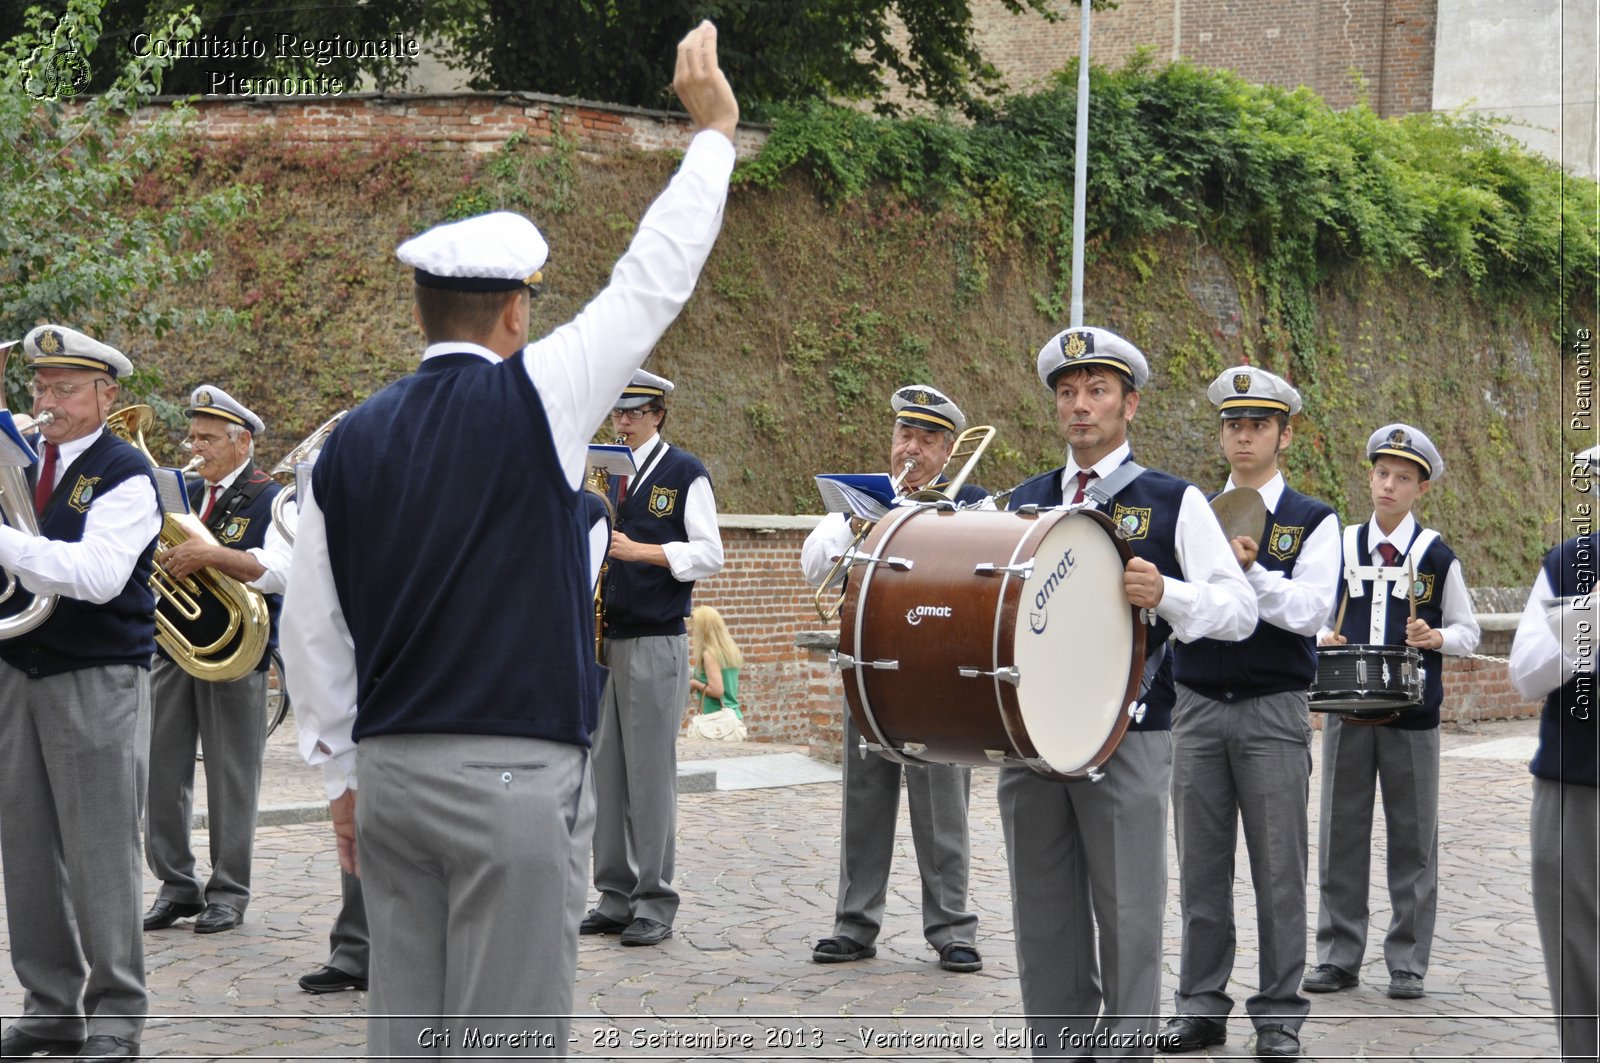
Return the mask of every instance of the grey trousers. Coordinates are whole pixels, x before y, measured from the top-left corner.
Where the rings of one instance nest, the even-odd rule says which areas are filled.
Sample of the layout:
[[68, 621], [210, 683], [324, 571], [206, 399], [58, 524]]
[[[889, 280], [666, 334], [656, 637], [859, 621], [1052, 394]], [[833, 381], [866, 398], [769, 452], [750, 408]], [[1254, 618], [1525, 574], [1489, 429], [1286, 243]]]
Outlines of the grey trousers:
[[[368, 1005], [370, 1057], [524, 1055], [565, 1057], [571, 1023], [578, 940], [593, 823], [593, 804], [587, 751], [577, 746], [528, 738], [427, 734], [368, 737], [358, 745], [358, 851], [372, 944]], [[471, 1040], [474, 1029], [480, 1037], [528, 1038], [487, 1044]]]
[[1593, 1062], [1597, 1055], [1597, 1015], [1600, 1011], [1600, 957], [1596, 951], [1600, 922], [1597, 918], [1597, 836], [1600, 831], [1600, 792], [1595, 787], [1555, 782], [1534, 777], [1531, 814], [1532, 899], [1564, 1060]]
[[845, 711], [840, 876], [834, 935], [849, 937], [867, 946], [874, 943], [881, 928], [895, 839], [902, 775], [905, 781], [912, 835], [922, 886], [923, 931], [928, 942], [936, 951], [951, 943], [976, 944], [977, 914], [968, 908], [970, 768], [951, 765], [902, 765], [869, 752], [861, 756], [859, 731]]
[[671, 884], [675, 868], [676, 797], [676, 744], [687, 699], [689, 678], [687, 635], [605, 640], [610, 675], [603, 691], [599, 723], [593, 738], [593, 774], [595, 783], [594, 884], [600, 896], [596, 908], [610, 919], [627, 922], [644, 917], [672, 926], [680, 900]]
[[1375, 780], [1381, 793], [1387, 832], [1387, 877], [1392, 913], [1383, 948], [1387, 970], [1427, 975], [1437, 907], [1439, 751], [1439, 729], [1402, 730], [1387, 726], [1349, 725], [1331, 713], [1324, 727], [1322, 771], [1319, 865], [1320, 906], [1316, 939], [1318, 964], [1328, 963], [1355, 974], [1362, 967], [1370, 915], [1368, 900]]
[[351, 976], [365, 980], [369, 978], [369, 937], [365, 901], [360, 877], [341, 871], [341, 885], [342, 905], [329, 936], [330, 952], [326, 965]]
[[[250, 878], [266, 733], [265, 707], [267, 674], [259, 671], [229, 683], [198, 680], [158, 654], [151, 675], [151, 735], [146, 855], [150, 870], [162, 883], [157, 897], [179, 903], [223, 903], [245, 912], [250, 898]], [[197, 742], [205, 757], [210, 873], [205, 883], [199, 878], [190, 838]]]
[[1105, 767], [1102, 781], [1056, 782], [1017, 768], [1001, 772], [997, 790], [1010, 867], [1015, 935], [1024, 1011], [1037, 1057], [1151, 1058], [1157, 1033], [1167, 875], [1165, 838], [1173, 746], [1170, 731], [1128, 732]]
[[148, 1010], [143, 951], [140, 838], [149, 736], [149, 674], [135, 665], [99, 666], [33, 680], [9, 664], [0, 662], [0, 841], [12, 965], [24, 992], [23, 1014], [15, 1027], [39, 1037], [70, 1039], [103, 1034], [139, 1040]]
[[1178, 683], [1173, 722], [1172, 806], [1179, 864], [1180, 906], [1183, 931], [1175, 1011], [1225, 1021], [1234, 1004], [1226, 989], [1235, 962], [1236, 938], [1233, 904], [1237, 834], [1242, 819], [1249, 861], [1260, 947], [1258, 991], [1247, 999], [1246, 1008], [1255, 1026], [1272, 1023], [1299, 1030], [1309, 1010], [1309, 1000], [1299, 992], [1305, 961], [1311, 727], [1305, 692], [1279, 693], [1225, 703], [1213, 701]]

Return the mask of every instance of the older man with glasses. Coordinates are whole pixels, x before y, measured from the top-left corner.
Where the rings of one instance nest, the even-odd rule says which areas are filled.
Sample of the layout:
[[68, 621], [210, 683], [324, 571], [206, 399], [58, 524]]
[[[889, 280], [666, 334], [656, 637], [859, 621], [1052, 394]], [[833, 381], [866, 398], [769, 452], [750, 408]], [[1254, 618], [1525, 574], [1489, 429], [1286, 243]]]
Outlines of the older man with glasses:
[[0, 1037], [0, 1056], [74, 1055], [97, 1059], [137, 1056], [148, 1003], [139, 923], [142, 888], [140, 822], [145, 793], [150, 717], [149, 671], [155, 647], [154, 598], [148, 586], [161, 519], [150, 465], [133, 446], [104, 429], [132, 363], [122, 352], [62, 325], [44, 325], [29, 331], [22, 344], [34, 372], [34, 413], [50, 419], [33, 445], [41, 452], [33, 474], [39, 534], [0, 526], [0, 564], [19, 584], [0, 616], [13, 617], [43, 593], [58, 597], [46, 621], [0, 642], [0, 821], [0, 842], [12, 966], [24, 991], [22, 1015]]
[[602, 649], [610, 669], [594, 739], [593, 771], [596, 787], [594, 881], [600, 899], [580, 925], [581, 934], [620, 934], [624, 946], [653, 946], [670, 936], [680, 897], [673, 887], [676, 816], [676, 741], [687, 701], [690, 672], [685, 621], [695, 581], [721, 571], [723, 554], [710, 479], [701, 461], [684, 449], [669, 446], [658, 434], [667, 416], [664, 401], [675, 385], [660, 376], [638, 369], [612, 412], [617, 438], [631, 448], [637, 472], [613, 483], [617, 515], [603, 592], [605, 627]]

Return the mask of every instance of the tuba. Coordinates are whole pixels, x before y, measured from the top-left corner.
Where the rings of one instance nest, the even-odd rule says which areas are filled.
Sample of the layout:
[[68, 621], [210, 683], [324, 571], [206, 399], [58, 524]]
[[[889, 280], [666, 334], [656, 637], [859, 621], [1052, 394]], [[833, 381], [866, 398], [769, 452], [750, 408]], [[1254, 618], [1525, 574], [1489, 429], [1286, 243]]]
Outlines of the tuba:
[[[38, 536], [39, 529], [33, 498], [23, 466], [0, 465], [0, 513], [6, 524], [26, 534]], [[53, 594], [36, 594], [30, 603], [14, 614], [0, 619], [0, 640], [22, 635], [38, 627], [47, 620], [55, 608], [57, 596]], [[43, 427], [55, 419], [53, 414], [46, 412], [35, 418], [27, 416], [13, 419], [19, 432], [25, 434]], [[8, 601], [19, 587], [15, 576], [5, 571], [4, 591], [0, 593], [0, 602]], [[4, 368], [11, 349], [17, 342], [0, 344], [0, 382], [4, 381]], [[3, 396], [0, 396], [0, 414], [11, 416], [4, 408]]]
[[287, 516], [287, 506], [295, 499], [298, 487], [297, 470], [301, 464], [314, 464], [324, 442], [348, 410], [341, 410], [332, 416], [292, 449], [268, 474], [274, 478], [284, 475], [294, 476], [273, 499], [271, 510], [273, 525], [292, 547], [295, 537], [295, 527]]
[[[196, 678], [216, 682], [234, 681], [254, 671], [267, 647], [271, 620], [262, 594], [208, 566], [181, 580], [172, 579], [157, 563], [149, 584], [156, 598], [156, 641], [180, 668]], [[145, 445], [144, 433], [155, 421], [150, 407], [138, 404], [115, 412], [106, 421], [108, 428], [138, 448], [153, 467], [160, 467]], [[164, 511], [158, 546], [164, 551], [192, 538], [215, 542], [211, 534], [194, 514]]]

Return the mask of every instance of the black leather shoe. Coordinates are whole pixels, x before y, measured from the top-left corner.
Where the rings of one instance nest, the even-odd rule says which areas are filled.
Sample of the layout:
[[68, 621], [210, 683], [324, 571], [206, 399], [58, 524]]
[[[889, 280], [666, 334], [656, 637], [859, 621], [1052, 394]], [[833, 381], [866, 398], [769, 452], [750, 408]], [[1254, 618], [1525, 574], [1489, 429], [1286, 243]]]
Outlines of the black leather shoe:
[[367, 991], [368, 985], [366, 978], [359, 978], [333, 967], [325, 965], [316, 971], [301, 977], [298, 981], [299, 987], [308, 992], [320, 994], [349, 990]]
[[139, 1055], [139, 1042], [111, 1035], [95, 1035], [87, 1038], [80, 1049], [77, 1063], [92, 1063], [99, 1060], [112, 1059], [137, 1059]]
[[143, 929], [147, 931], [164, 929], [172, 926], [180, 919], [198, 915], [204, 910], [205, 906], [198, 903], [175, 902], [164, 899], [156, 899], [143, 917]]
[[212, 903], [205, 906], [204, 910], [197, 918], [194, 929], [196, 934], [210, 934], [234, 929], [242, 923], [243, 915], [240, 911], [228, 905], [219, 903]]
[[617, 934], [627, 929], [631, 925], [631, 921], [619, 921], [603, 914], [596, 908], [589, 911], [580, 924], [579, 931], [580, 935], [610, 934]]
[[983, 968], [983, 962], [978, 952], [973, 946], [957, 942], [948, 944], [939, 950], [940, 966], [943, 970], [961, 973], [977, 972]]
[[55, 1056], [75, 1055], [81, 1048], [83, 1041], [75, 1039], [61, 1039], [36, 1036], [12, 1027], [6, 1030], [0, 1037], [0, 1058], [7, 1060], [25, 1058], [40, 1054]]
[[1199, 1015], [1178, 1015], [1168, 1020], [1157, 1041], [1157, 1048], [1161, 1051], [1179, 1053], [1196, 1051], [1226, 1042], [1226, 1026], [1222, 1023]]
[[815, 963], [829, 964], [849, 962], [873, 958], [877, 955], [875, 945], [864, 945], [847, 936], [841, 936], [820, 939], [813, 949], [812, 958]]
[[642, 917], [633, 921], [621, 934], [620, 943], [624, 946], [655, 946], [673, 934], [672, 928], [658, 921]]
[[1391, 971], [1391, 978], [1387, 991], [1387, 996], [1394, 999], [1413, 999], [1422, 997], [1424, 993], [1424, 981], [1422, 976], [1406, 971]]
[[1255, 1054], [1258, 1059], [1300, 1058], [1300, 1043], [1298, 1035], [1295, 1031], [1283, 1025], [1273, 1024], [1258, 1028], [1256, 1039]]
[[1319, 965], [1303, 977], [1302, 986], [1304, 991], [1314, 993], [1325, 993], [1354, 987], [1359, 984], [1359, 977], [1332, 964], [1323, 963]]

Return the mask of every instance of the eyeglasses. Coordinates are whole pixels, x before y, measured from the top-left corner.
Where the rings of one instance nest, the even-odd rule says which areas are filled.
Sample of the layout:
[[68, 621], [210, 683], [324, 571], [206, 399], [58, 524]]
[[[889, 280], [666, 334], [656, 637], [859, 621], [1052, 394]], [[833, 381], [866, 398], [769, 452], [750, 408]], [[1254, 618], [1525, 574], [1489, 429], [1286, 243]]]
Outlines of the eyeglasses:
[[31, 394], [36, 399], [41, 399], [48, 395], [52, 395], [62, 401], [69, 399], [85, 387], [102, 383], [102, 379], [96, 378], [95, 380], [77, 383], [62, 383], [46, 384], [35, 381], [31, 387]]
[[651, 413], [660, 412], [661, 407], [641, 407], [629, 409], [613, 409], [612, 417], [617, 420], [631, 420]]

